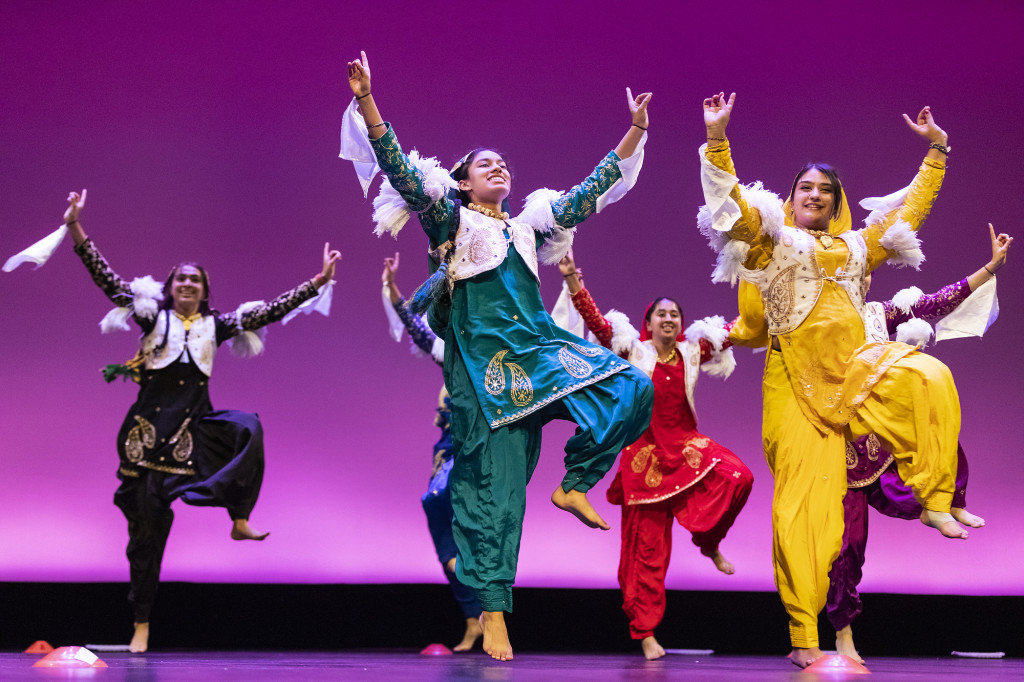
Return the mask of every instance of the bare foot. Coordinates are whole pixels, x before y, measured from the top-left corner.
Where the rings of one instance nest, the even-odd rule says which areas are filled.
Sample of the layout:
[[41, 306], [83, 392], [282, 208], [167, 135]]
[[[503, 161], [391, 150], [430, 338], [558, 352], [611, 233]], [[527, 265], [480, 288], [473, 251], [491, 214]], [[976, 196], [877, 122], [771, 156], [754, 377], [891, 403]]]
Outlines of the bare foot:
[[483, 611], [480, 617], [480, 624], [483, 632], [483, 650], [496, 660], [508, 661], [513, 659], [513, 653], [504, 619], [504, 612], [500, 611], [493, 612]]
[[475, 618], [466, 618], [466, 627], [462, 641], [457, 646], [453, 647], [453, 651], [458, 652], [471, 650], [483, 633], [480, 621]]
[[702, 554], [712, 559], [717, 569], [723, 573], [729, 575], [733, 575], [735, 571], [734, 565], [723, 556], [717, 547], [711, 554], [705, 553], [702, 549]]
[[233, 526], [230, 535], [233, 540], [254, 540], [261, 541], [265, 539], [269, 536], [270, 532], [261, 532], [254, 529], [249, 525], [248, 519], [234, 519]]
[[970, 513], [965, 508], [954, 508], [951, 509], [951, 515], [955, 520], [964, 525], [974, 528], [979, 528], [985, 526], [985, 519]]
[[129, 651], [133, 653], [139, 653], [146, 652], [148, 648], [149, 622], [144, 623], [135, 623], [133, 636], [129, 645]]
[[641, 639], [641, 644], [644, 656], [648, 660], [654, 660], [666, 655], [664, 648], [658, 643], [654, 636], [649, 636]]
[[836, 632], [836, 645], [837, 653], [846, 656], [863, 665], [864, 661], [855, 648], [852, 635], [852, 627], [849, 625]]
[[790, 655], [791, 662], [801, 668], [805, 668], [815, 661], [823, 657], [824, 655], [820, 648], [816, 646], [809, 648], [802, 648], [794, 647]]
[[609, 531], [610, 527], [600, 516], [592, 506], [584, 492], [573, 490], [565, 492], [559, 485], [551, 496], [551, 500], [555, 506], [573, 514], [586, 525], [592, 528], [598, 528]]
[[948, 538], [959, 539], [968, 539], [968, 533], [965, 529], [958, 525], [951, 514], [931, 511], [927, 510], [923, 510], [920, 518], [921, 522], [927, 526], [937, 529], [944, 536]]

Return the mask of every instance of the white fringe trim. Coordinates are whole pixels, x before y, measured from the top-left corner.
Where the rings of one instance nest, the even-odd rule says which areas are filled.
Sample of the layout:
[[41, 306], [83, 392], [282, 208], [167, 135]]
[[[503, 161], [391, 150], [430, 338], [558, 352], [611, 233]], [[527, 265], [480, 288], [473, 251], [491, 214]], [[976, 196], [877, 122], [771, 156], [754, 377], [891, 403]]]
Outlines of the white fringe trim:
[[722, 316], [710, 316], [695, 321], [688, 326], [684, 332], [684, 336], [686, 340], [692, 343], [698, 343], [702, 339], [708, 340], [716, 351], [721, 351], [722, 346], [729, 336], [729, 332], [724, 328], [725, 320]]
[[614, 309], [603, 315], [612, 328], [611, 351], [619, 355], [629, 353], [635, 343], [639, 341], [640, 335], [639, 331], [630, 323], [628, 316]]
[[746, 260], [750, 249], [750, 245], [740, 240], [730, 240], [720, 252], [714, 269], [712, 273], [712, 283], [728, 282], [732, 286], [736, 285], [738, 279], [746, 273], [753, 273], [742, 266]]
[[900, 220], [889, 227], [879, 241], [880, 245], [889, 252], [889, 263], [899, 267], [912, 267], [916, 270], [920, 269], [921, 264], [926, 260], [921, 248], [921, 242], [908, 222]]
[[159, 302], [163, 301], [162, 285], [148, 275], [143, 277], [134, 279], [129, 285], [133, 295], [133, 304], [134, 314], [145, 319], [153, 319], [157, 314]]
[[564, 194], [565, 192], [542, 188], [529, 194], [524, 201], [522, 211], [514, 220], [526, 224], [538, 233], [547, 234], [553, 230], [555, 226], [552, 204]]
[[132, 309], [128, 307], [116, 307], [108, 312], [99, 324], [101, 328], [101, 333], [106, 334], [117, 330], [124, 331], [130, 331], [130, 326], [126, 323], [132, 312]]
[[234, 312], [236, 319], [236, 328], [240, 332], [227, 341], [230, 351], [235, 355], [242, 358], [250, 358], [262, 354], [265, 345], [266, 327], [256, 331], [241, 329], [241, 316], [266, 304], [264, 300], [243, 302]]
[[[378, 237], [386, 232], [396, 237], [411, 215], [411, 210], [399, 193], [386, 178], [382, 183], [378, 195], [373, 201], [374, 211], [372, 218], [376, 224], [374, 232]], [[421, 172], [424, 192], [430, 197], [432, 203], [438, 201], [450, 189], [457, 189], [458, 185], [440, 165], [436, 158], [432, 157], [421, 158], [415, 149], [409, 155], [409, 161]]]
[[537, 256], [541, 263], [545, 265], [551, 265], [556, 264], [566, 255], [573, 245], [576, 228], [570, 228], [566, 229], [556, 225], [552, 231], [550, 236], [537, 250]]
[[777, 194], [764, 188], [762, 182], [757, 181], [745, 186], [740, 185], [740, 192], [747, 204], [758, 211], [761, 216], [761, 233], [767, 235], [773, 239], [777, 239], [779, 232], [784, 224], [785, 218], [783, 210], [783, 202]]
[[266, 328], [262, 328], [256, 331], [245, 330], [228, 340], [227, 342], [232, 353], [237, 356], [243, 358], [250, 358], [259, 355], [264, 351], [266, 334]]
[[913, 318], [897, 326], [896, 333], [896, 341], [918, 346], [923, 349], [928, 345], [929, 341], [934, 334], [932, 326], [927, 322], [919, 318]]
[[917, 304], [924, 295], [923, 291], [915, 286], [899, 290], [892, 298], [892, 304], [901, 311], [906, 314], [912, 314], [912, 307]]
[[714, 352], [711, 359], [701, 365], [701, 370], [707, 373], [711, 376], [727, 379], [733, 372], [737, 364], [731, 347], [722, 352]]
[[440, 337], [436, 337], [431, 348], [431, 356], [436, 363], [443, 364], [444, 359], [445, 345], [444, 340]]
[[697, 224], [699, 232], [708, 239], [708, 245], [714, 252], [721, 252], [730, 241], [726, 233], [714, 229], [711, 211], [706, 204], [699, 208], [697, 216]]

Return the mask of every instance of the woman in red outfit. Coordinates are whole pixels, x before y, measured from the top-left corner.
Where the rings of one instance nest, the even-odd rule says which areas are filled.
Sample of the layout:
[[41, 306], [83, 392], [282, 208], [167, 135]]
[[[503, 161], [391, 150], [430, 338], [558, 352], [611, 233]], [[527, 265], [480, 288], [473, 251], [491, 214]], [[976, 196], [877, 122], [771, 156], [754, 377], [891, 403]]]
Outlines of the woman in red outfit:
[[671, 298], [658, 298], [647, 308], [641, 332], [635, 331], [624, 314], [611, 311], [604, 317], [586, 290], [571, 251], [559, 264], [576, 309], [599, 342], [628, 360], [651, 377], [655, 392], [652, 422], [639, 440], [623, 450], [618, 471], [607, 494], [608, 501], [622, 506], [622, 539], [618, 577], [633, 640], [640, 640], [646, 659], [659, 658], [666, 653], [653, 635], [665, 612], [665, 576], [670, 560], [673, 519], [692, 533], [694, 544], [725, 574], [735, 572], [718, 547], [748, 498], [753, 480], [751, 472], [735, 454], [698, 431], [694, 409], [694, 390], [701, 367], [713, 375], [728, 376], [735, 364], [728, 340], [728, 327], [720, 317], [696, 321], [683, 335], [681, 307]]

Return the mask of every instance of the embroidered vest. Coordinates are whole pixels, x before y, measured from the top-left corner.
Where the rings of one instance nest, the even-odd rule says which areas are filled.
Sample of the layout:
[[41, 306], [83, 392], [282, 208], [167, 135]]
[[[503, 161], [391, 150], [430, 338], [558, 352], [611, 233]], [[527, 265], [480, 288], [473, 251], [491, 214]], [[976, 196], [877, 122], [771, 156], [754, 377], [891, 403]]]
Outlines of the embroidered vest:
[[[495, 268], [507, 258], [509, 241], [510, 240], [539, 283], [535, 232], [529, 225], [511, 220], [505, 222], [462, 207], [460, 211], [460, 225], [455, 239], [454, 248], [450, 261], [450, 273], [454, 281], [466, 279]], [[503, 232], [507, 225], [512, 239], [506, 239]]]
[[[152, 370], [164, 368], [176, 361], [182, 354], [187, 346], [191, 358], [202, 372], [207, 376], [211, 375], [214, 355], [216, 348], [216, 328], [214, 315], [206, 315], [192, 324], [187, 336], [187, 341], [183, 322], [169, 310], [161, 310], [157, 316], [157, 321], [153, 330], [143, 338], [141, 346], [146, 359], [145, 367]], [[163, 342], [166, 331], [167, 345], [157, 353], [157, 346]]]
[[879, 302], [870, 302], [865, 305], [863, 313], [865, 328], [865, 334], [866, 342], [889, 342], [889, 337], [883, 304]]
[[863, 317], [864, 301], [862, 286], [867, 262], [867, 248], [861, 233], [850, 230], [837, 236], [846, 242], [849, 254], [845, 267], [838, 267], [834, 276], [825, 276], [815, 260], [815, 238], [804, 231], [788, 226], [783, 226], [774, 247], [772, 260], [763, 271], [748, 279], [757, 285], [761, 292], [769, 334], [776, 335], [788, 333], [799, 327], [814, 307], [820, 295], [823, 279], [830, 279], [845, 290], [858, 313]]
[[[696, 424], [697, 417], [695, 407], [695, 385], [700, 372], [700, 363], [701, 351], [699, 343], [694, 343], [687, 341], [677, 342], [676, 347], [684, 366], [686, 396]], [[651, 340], [641, 342], [637, 341], [633, 344], [628, 355], [628, 361], [651, 378], [657, 363], [658, 353]]]

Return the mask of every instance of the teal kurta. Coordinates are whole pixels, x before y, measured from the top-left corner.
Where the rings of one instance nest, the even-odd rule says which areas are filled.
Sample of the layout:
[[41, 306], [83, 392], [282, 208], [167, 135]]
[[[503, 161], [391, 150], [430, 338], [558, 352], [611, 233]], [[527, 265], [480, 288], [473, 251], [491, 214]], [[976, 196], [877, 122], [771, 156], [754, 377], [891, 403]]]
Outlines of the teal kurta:
[[[543, 305], [537, 280], [513, 242], [509, 241], [508, 256], [495, 268], [456, 283], [452, 292], [451, 331], [434, 329], [447, 343], [457, 344], [485, 418], [493, 429], [513, 422], [570, 393], [627, 368], [629, 364], [601, 346], [594, 345], [556, 326]], [[456, 202], [446, 195], [434, 203], [424, 192], [422, 176], [403, 153], [390, 126], [384, 136], [372, 142], [381, 167], [412, 210], [420, 212], [420, 220], [432, 248], [445, 241], [460, 217]], [[608, 153], [591, 175], [551, 205], [556, 224], [563, 229], [573, 228], [596, 210], [598, 197], [622, 177], [616, 164], [619, 159], [614, 151]], [[535, 232], [537, 248], [554, 234]], [[509, 229], [495, 218], [494, 229], [501, 229], [508, 240]]]
[[404, 156], [391, 128], [372, 143], [382, 170], [410, 209], [418, 213], [432, 250], [455, 234], [473, 268], [459, 272], [462, 263], [454, 260], [452, 302], [446, 328], [440, 329], [432, 317], [433, 330], [445, 339], [444, 379], [452, 397], [452, 433], [456, 454], [449, 480], [454, 515], [453, 533], [458, 549], [456, 573], [459, 580], [475, 589], [484, 611], [512, 611], [511, 587], [514, 581], [525, 509], [525, 489], [539, 458], [542, 425], [555, 418], [577, 423], [576, 434], [566, 443], [564, 490], [587, 491], [610, 470], [619, 451], [641, 435], [649, 424], [654, 390], [647, 376], [602, 347], [587, 342], [557, 327], [543, 306], [535, 271], [537, 247], [596, 212], [598, 198], [620, 178], [617, 154], [611, 152], [585, 181], [550, 204], [556, 225], [550, 232], [528, 230], [524, 223], [487, 218], [462, 208], [449, 194], [432, 201], [424, 189], [425, 176]]

